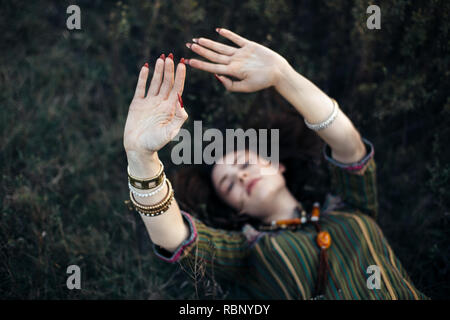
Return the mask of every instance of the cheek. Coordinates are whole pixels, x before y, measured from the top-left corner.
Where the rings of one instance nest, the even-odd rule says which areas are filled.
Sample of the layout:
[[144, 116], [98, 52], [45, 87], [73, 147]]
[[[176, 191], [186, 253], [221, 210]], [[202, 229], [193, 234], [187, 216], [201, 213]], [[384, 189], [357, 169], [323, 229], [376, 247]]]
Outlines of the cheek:
[[239, 191], [238, 188], [234, 187], [232, 191], [230, 193], [226, 194], [222, 194], [220, 195], [221, 197], [228, 205], [237, 210], [240, 210], [242, 206], [242, 192]]
[[267, 199], [271, 199], [271, 194], [276, 191], [281, 187], [284, 186], [285, 182], [283, 177], [279, 175], [272, 175], [274, 176], [269, 176], [265, 178], [260, 181], [258, 187], [253, 190], [256, 192], [252, 192], [251, 198], [255, 201], [263, 202]]

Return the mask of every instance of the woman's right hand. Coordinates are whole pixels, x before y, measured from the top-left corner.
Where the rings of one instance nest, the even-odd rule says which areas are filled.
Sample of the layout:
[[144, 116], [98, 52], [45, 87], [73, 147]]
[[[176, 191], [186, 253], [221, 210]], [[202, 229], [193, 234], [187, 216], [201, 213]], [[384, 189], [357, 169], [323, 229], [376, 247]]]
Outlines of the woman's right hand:
[[134, 96], [129, 108], [128, 114], [125, 126], [123, 143], [127, 154], [131, 153], [137, 155], [153, 155], [163, 147], [176, 136], [184, 122], [189, 116], [181, 104], [182, 103], [181, 96], [183, 91], [186, 73], [186, 68], [184, 64], [180, 62], [177, 67], [175, 80], [174, 77], [174, 61], [169, 56], [164, 60], [162, 55], [156, 62], [152, 79], [146, 95], [146, 86], [149, 73], [148, 65], [143, 66], [141, 69]]

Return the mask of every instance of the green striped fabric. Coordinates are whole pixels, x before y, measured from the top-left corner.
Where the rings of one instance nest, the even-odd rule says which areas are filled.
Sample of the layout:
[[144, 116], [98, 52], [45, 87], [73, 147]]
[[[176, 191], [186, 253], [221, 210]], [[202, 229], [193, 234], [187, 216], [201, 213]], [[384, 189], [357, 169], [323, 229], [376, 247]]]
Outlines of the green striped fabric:
[[[160, 257], [166, 256], [166, 261], [179, 262], [183, 269], [189, 273], [203, 270], [206, 277], [212, 276], [219, 281], [234, 282], [245, 287], [252, 298], [259, 299], [314, 299], [319, 263], [319, 249], [315, 241], [317, 233], [313, 226], [309, 223], [296, 230], [286, 230], [266, 232], [260, 232], [257, 237], [250, 240], [243, 232], [232, 232], [215, 229], [208, 226], [183, 211], [182, 215], [191, 228], [191, 241], [187, 242], [170, 256], [178, 258], [171, 260], [163, 250], [155, 248]], [[352, 173], [331, 164], [332, 191], [343, 200], [345, 207], [341, 207], [337, 210], [324, 210], [320, 218], [320, 226], [331, 235], [332, 243], [328, 251], [328, 255], [332, 276], [328, 276], [328, 280], [324, 295], [318, 298], [331, 299], [428, 299], [425, 295], [418, 291], [395, 255], [379, 227], [374, 220], [378, 212], [376, 181], [376, 167], [373, 156], [368, 162], [362, 175]], [[371, 274], [367, 273], [368, 266], [379, 266], [380, 288], [369, 288], [367, 282]]]

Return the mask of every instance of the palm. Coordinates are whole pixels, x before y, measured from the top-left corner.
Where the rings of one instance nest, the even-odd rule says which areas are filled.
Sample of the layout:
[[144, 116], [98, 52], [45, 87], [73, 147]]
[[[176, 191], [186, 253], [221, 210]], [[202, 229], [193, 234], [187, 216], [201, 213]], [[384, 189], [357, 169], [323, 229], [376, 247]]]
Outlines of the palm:
[[171, 140], [176, 133], [169, 124], [171, 120], [169, 109], [170, 110], [175, 108], [166, 101], [162, 102], [158, 107], [151, 108], [152, 103], [148, 103], [144, 100], [132, 101], [129, 112], [125, 128], [125, 136], [140, 146], [148, 150], [160, 150], [167, 142]]
[[[181, 126], [187, 118], [187, 113], [181, 106], [178, 99], [177, 94], [181, 94], [184, 85], [185, 69], [184, 64], [179, 64], [177, 72], [177, 78], [173, 82], [173, 61], [164, 61], [160, 58], [156, 65], [155, 72], [147, 95], [145, 98], [145, 85], [148, 74], [148, 68], [142, 68], [135, 95], [130, 105], [124, 131], [124, 145], [127, 150], [150, 152], [158, 151], [174, 137], [179, 131]], [[162, 69], [164, 69], [166, 64], [169, 64], [164, 72], [164, 81], [162, 81]]]

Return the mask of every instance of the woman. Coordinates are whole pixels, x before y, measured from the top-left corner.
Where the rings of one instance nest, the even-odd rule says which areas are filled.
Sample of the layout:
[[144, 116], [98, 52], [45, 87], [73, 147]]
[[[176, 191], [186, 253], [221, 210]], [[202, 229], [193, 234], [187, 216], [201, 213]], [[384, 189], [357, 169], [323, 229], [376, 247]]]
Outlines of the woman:
[[[427, 298], [415, 288], [374, 220], [378, 212], [376, 189], [374, 150], [370, 142], [362, 138], [346, 115], [340, 110], [336, 101], [331, 99], [312, 83], [294, 70], [283, 57], [269, 49], [225, 29], [215, 29], [219, 34], [239, 46], [233, 47], [204, 38], [195, 39], [185, 46], [211, 62], [182, 58], [175, 71], [172, 53], [167, 58], [163, 55], [157, 60], [154, 73], [147, 93], [146, 86], [149, 71], [147, 63], [141, 70], [134, 97], [130, 106], [124, 133], [124, 147], [127, 153], [130, 194], [131, 203], [141, 215], [151, 239], [157, 256], [170, 263], [178, 262], [186, 267], [203, 265], [218, 278], [244, 285], [252, 297], [267, 299], [420, 299]], [[232, 208], [261, 222], [258, 227], [247, 225], [240, 231], [228, 231], [212, 228], [180, 209], [174, 198], [170, 182], [165, 176], [157, 152], [175, 136], [188, 116], [181, 100], [186, 72], [185, 64], [214, 74], [228, 91], [253, 92], [273, 86], [304, 118], [306, 125], [317, 133], [327, 145], [323, 154], [330, 165], [333, 183], [332, 188], [337, 197], [327, 199], [321, 213], [316, 205], [311, 215], [307, 214], [302, 205], [287, 188], [283, 174], [284, 166], [276, 166], [249, 150], [237, 150], [224, 155], [213, 168], [211, 179], [219, 196]]]

